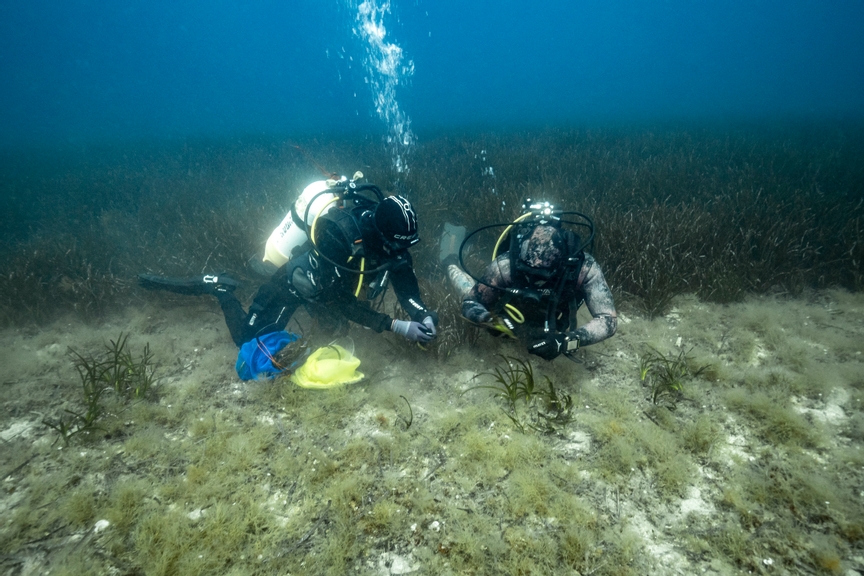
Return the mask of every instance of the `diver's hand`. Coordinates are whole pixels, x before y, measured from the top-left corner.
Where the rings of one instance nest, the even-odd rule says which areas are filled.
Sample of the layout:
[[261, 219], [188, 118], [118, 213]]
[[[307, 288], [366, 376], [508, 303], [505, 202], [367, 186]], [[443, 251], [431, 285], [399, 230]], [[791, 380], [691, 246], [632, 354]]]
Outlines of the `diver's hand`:
[[552, 360], [556, 358], [562, 353], [567, 351], [568, 347], [567, 342], [568, 342], [567, 335], [563, 333], [551, 333], [542, 338], [534, 341], [528, 347], [529, 353], [537, 355], [546, 360]]
[[422, 323], [428, 330], [431, 335], [431, 339], [434, 339], [437, 335], [437, 331], [436, 327], [437, 321], [437, 314], [433, 316], [434, 312], [423, 319]]
[[434, 335], [425, 324], [412, 321], [392, 320], [391, 331], [402, 336], [411, 341], [425, 343], [433, 339]]

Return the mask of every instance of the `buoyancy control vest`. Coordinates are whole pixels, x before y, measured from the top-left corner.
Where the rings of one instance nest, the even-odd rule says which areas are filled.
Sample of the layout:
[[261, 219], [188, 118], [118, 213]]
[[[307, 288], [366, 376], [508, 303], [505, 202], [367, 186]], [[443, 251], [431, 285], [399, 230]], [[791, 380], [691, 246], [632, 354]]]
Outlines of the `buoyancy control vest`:
[[519, 226], [511, 231], [508, 254], [510, 267], [511, 289], [498, 305], [502, 310], [506, 303], [513, 305], [522, 313], [526, 325], [535, 326], [542, 324], [545, 330], [562, 331], [575, 326], [575, 313], [584, 301], [584, 295], [581, 282], [585, 256], [581, 239], [576, 233], [568, 230], [558, 230], [561, 242], [557, 248], [561, 251], [560, 261], [552, 267], [532, 267], [521, 258], [524, 244], [536, 227], [532, 222]]

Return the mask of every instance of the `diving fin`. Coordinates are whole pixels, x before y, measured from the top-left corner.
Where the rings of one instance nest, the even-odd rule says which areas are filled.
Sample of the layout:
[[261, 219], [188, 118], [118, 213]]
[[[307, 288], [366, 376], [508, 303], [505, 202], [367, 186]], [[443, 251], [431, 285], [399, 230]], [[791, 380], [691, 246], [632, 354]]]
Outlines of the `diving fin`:
[[466, 234], [466, 228], [463, 226], [456, 226], [449, 223], [444, 223], [444, 231], [441, 237], [440, 243], [439, 262], [444, 263], [446, 259], [448, 262], [458, 258], [458, 253]]
[[179, 294], [190, 295], [214, 295], [233, 292], [239, 285], [237, 281], [226, 275], [207, 274], [198, 276], [181, 278], [175, 277], [167, 277], [148, 274], [138, 274], [138, 284], [149, 290], [163, 290]]

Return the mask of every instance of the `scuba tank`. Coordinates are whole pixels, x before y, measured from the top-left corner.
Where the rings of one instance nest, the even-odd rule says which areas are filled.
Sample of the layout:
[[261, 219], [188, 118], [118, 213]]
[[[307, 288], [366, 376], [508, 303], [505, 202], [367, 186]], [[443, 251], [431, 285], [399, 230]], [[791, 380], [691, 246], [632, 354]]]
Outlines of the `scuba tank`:
[[[296, 200], [291, 209], [280, 224], [272, 232], [266, 243], [263, 261], [268, 262], [280, 267], [293, 257], [293, 251], [307, 242], [308, 238], [308, 232], [317, 217], [331, 209], [328, 205], [336, 198], [341, 189], [336, 187], [342, 181], [330, 180], [322, 180], [314, 182], [306, 187]], [[335, 188], [333, 193], [325, 192], [330, 188]], [[304, 215], [309, 219], [304, 222]]]
[[[359, 295], [365, 277], [384, 272], [370, 287], [371, 299], [382, 294], [388, 285], [390, 262], [372, 269], [367, 269], [361, 233], [357, 223], [350, 214], [350, 208], [363, 207], [374, 208], [385, 198], [379, 188], [371, 184], [357, 184], [357, 180], [363, 178], [362, 172], [357, 171], [350, 181], [344, 177], [313, 182], [305, 188], [281, 223], [271, 234], [266, 244], [263, 261], [280, 267], [294, 257], [296, 251], [311, 244], [317, 256], [336, 268], [359, 276], [355, 296]], [[335, 262], [319, 250], [316, 241], [316, 221], [323, 215], [339, 228], [349, 241], [352, 253], [349, 261], [355, 257], [359, 258], [360, 264], [359, 270], [347, 267], [345, 263]], [[367, 197], [371, 193], [374, 199]]]

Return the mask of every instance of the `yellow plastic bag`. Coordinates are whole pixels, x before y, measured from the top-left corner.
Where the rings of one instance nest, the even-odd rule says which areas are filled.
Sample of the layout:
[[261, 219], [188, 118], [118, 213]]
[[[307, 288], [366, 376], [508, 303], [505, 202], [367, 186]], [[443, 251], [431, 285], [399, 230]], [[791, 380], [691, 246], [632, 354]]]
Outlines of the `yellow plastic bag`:
[[363, 379], [364, 375], [356, 370], [361, 361], [349, 351], [336, 343], [331, 345], [319, 348], [310, 355], [302, 366], [295, 371], [291, 378], [294, 383], [304, 388], [325, 389], [357, 382]]

